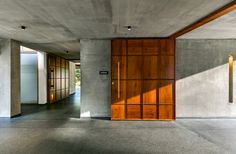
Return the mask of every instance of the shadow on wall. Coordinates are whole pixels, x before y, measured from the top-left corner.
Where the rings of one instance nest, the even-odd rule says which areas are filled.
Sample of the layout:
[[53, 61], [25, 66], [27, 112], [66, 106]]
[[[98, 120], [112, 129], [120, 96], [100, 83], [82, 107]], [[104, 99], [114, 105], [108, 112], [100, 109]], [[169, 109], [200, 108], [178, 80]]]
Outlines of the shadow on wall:
[[198, 73], [217, 67], [228, 63], [228, 58], [230, 54], [234, 55], [235, 60], [236, 58], [236, 45], [235, 47], [236, 40], [199, 40], [191, 39], [187, 40], [183, 39], [178, 39], [176, 43], [176, 80], [178, 80]]
[[[176, 116], [179, 117], [236, 117], [236, 105], [229, 102], [229, 92], [228, 94], [229, 84], [228, 59], [230, 54], [234, 55], [234, 59], [236, 56], [236, 45], [235, 47], [236, 40], [177, 40], [176, 48], [176, 76], [177, 80], [176, 85]], [[236, 67], [236, 62], [234, 62], [234, 76], [236, 73], [235, 69]], [[236, 78], [234, 78], [233, 84], [236, 85]], [[236, 88], [234, 88], [234, 96], [236, 96]], [[236, 100], [234, 97], [234, 103]]]

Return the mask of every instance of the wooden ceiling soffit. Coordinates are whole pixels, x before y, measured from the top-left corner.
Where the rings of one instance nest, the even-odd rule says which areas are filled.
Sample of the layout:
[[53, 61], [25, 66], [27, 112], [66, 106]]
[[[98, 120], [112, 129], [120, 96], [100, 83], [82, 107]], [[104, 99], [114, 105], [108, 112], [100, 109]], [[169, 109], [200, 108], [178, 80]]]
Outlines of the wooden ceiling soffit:
[[226, 14], [236, 9], [236, 0], [234, 0], [234, 1], [223, 7], [213, 12], [205, 17], [190, 25], [186, 27], [179, 31], [178, 31], [170, 36], [172, 38], [176, 38], [195, 29], [205, 24]]

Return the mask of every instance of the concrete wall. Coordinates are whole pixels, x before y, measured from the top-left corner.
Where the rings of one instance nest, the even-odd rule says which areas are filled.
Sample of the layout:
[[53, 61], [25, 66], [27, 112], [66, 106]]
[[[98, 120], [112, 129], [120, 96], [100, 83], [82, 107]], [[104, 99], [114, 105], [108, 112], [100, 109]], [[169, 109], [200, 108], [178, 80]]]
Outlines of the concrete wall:
[[[110, 117], [110, 103], [111, 95], [110, 97], [111, 92], [110, 90], [111, 86], [110, 72], [110, 64], [111, 54], [110, 56], [111, 48], [111, 44], [110, 40], [80, 40], [81, 46], [81, 83], [81, 117]], [[109, 71], [109, 75], [99, 75], [99, 71], [103, 71]]]
[[17, 41], [11, 40], [2, 40], [0, 46], [0, 75], [0, 117], [11, 117], [17, 115], [21, 113], [20, 100], [20, 45]]
[[236, 77], [235, 79], [236, 71], [236, 61], [234, 64], [234, 82], [233, 80], [234, 88], [234, 104], [228, 102], [228, 88], [229, 90], [228, 81], [228, 58], [229, 54], [233, 54], [236, 60], [236, 40], [177, 40], [176, 47], [177, 48], [176, 55], [176, 75], [177, 79], [176, 86], [176, 116], [179, 117], [236, 117]]
[[69, 82], [70, 86], [69, 84], [70, 89], [69, 93], [72, 94], [76, 92], [75, 81], [75, 63], [71, 62], [69, 62], [69, 77], [70, 81], [69, 79], [70, 84]]
[[44, 52], [37, 52], [38, 58], [38, 104], [46, 104], [47, 102], [47, 54]]
[[21, 103], [26, 104], [37, 104], [38, 100], [38, 76], [37, 78], [38, 72], [38, 66], [37, 61], [38, 61], [37, 57], [37, 53], [21, 53]]

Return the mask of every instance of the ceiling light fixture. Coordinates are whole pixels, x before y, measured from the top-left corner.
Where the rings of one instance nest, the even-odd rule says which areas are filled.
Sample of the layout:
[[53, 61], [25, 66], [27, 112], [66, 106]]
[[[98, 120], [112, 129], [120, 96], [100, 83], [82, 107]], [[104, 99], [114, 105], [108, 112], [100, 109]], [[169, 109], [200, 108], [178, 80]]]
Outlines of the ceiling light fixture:
[[127, 28], [130, 32], [132, 29], [132, 27], [131, 26], [127, 26]]
[[26, 26], [23, 25], [19, 27], [23, 30], [26, 30]]

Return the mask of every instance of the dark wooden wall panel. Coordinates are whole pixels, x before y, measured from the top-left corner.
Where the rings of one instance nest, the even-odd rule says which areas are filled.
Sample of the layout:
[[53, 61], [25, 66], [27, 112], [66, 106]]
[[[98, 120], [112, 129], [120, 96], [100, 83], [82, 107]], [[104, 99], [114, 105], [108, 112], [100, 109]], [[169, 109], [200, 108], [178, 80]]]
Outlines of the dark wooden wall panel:
[[66, 60], [60, 57], [53, 55], [48, 55], [48, 101], [49, 103], [53, 103], [69, 96], [69, 61]]
[[126, 56], [113, 56], [112, 59], [112, 70], [116, 70], [117, 71], [112, 71], [112, 79], [118, 79], [118, 66], [120, 70], [119, 71], [120, 79], [126, 79]]
[[112, 41], [112, 79], [112, 101], [111, 105], [112, 113], [112, 120], [171, 120], [175, 119], [175, 39], [117, 39]]
[[127, 46], [128, 50], [127, 54], [130, 55], [142, 55], [142, 40], [136, 39], [132, 39], [134, 40], [127, 40]]
[[157, 106], [155, 105], [143, 105], [143, 119], [148, 119], [152, 120], [153, 118], [153, 120], [157, 119]]
[[137, 120], [141, 119], [141, 105], [127, 105], [127, 114], [126, 112], [127, 116], [126, 118], [130, 120]]
[[143, 61], [142, 68], [143, 66], [142, 75], [143, 79], [159, 79], [160, 77], [160, 61], [159, 56], [143, 56], [142, 59], [143, 57]]
[[158, 46], [159, 42], [157, 39], [149, 39], [147, 40], [143, 40], [143, 55], [156, 55], [160, 54], [159, 51], [160, 53], [159, 44]]
[[156, 80], [144, 80], [143, 83], [143, 88], [142, 92], [143, 98], [143, 104], [153, 104], [155, 105], [157, 101], [158, 96], [157, 95], [157, 91], [158, 81]]
[[125, 120], [126, 118], [125, 109], [125, 105], [119, 105], [113, 104], [112, 107], [112, 115], [111, 115], [113, 120]]
[[127, 87], [129, 88], [126, 88], [127, 98], [127, 104], [140, 104], [141, 102], [141, 80], [129, 80], [125, 81], [127, 82]]
[[127, 79], [141, 79], [142, 77], [142, 63], [143, 65], [142, 61], [142, 59], [143, 61], [142, 56], [128, 56], [127, 59]]
[[125, 105], [123, 104], [125, 104], [126, 94], [126, 81], [120, 81], [120, 92], [118, 89], [118, 84], [117, 82], [119, 81], [115, 80], [112, 80], [112, 86], [113, 84], [112, 89], [112, 99], [111, 97], [112, 101], [112, 104], [116, 105], [121, 104]]

